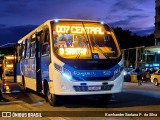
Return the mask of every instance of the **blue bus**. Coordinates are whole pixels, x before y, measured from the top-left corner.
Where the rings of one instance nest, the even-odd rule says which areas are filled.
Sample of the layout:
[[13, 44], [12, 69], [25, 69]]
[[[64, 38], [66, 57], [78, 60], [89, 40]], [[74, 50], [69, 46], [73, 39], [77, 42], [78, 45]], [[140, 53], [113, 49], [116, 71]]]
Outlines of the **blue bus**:
[[102, 22], [98, 21], [90, 20], [68, 19], [55, 19], [47, 21], [29, 33], [18, 41], [17, 52], [17, 81], [24, 86], [24, 90], [31, 89], [40, 93], [44, 94], [49, 104], [53, 106], [58, 104], [61, 99], [61, 96], [77, 96], [82, 95], [89, 96], [89, 95], [97, 97], [99, 101], [105, 103], [109, 102], [113, 93], [118, 93], [122, 91], [124, 77], [123, 74], [123, 61], [121, 51], [113, 30], [106, 24]]

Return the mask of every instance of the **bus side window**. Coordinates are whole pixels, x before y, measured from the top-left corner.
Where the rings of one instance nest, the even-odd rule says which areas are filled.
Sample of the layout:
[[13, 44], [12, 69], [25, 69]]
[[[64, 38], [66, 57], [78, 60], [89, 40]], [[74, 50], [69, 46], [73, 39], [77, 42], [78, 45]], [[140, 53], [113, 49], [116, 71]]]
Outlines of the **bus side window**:
[[36, 34], [32, 35], [31, 42], [31, 47], [30, 50], [31, 48], [31, 53], [30, 57], [35, 57], [36, 53], [36, 39], [35, 35]]
[[47, 42], [51, 41], [50, 40], [49, 35], [49, 29], [47, 29], [43, 32], [45, 32], [44, 39], [44, 43]]
[[23, 60], [26, 56], [26, 40], [24, 40], [22, 44], [22, 58]]
[[[44, 38], [42, 45], [42, 55], [49, 55], [50, 53], [50, 47], [49, 40], [50, 42], [49, 33], [49, 29], [46, 29], [43, 34], [45, 35], [43, 36]], [[42, 37], [42, 39], [43, 39], [43, 38]]]
[[35, 52], [36, 46], [35, 42], [32, 42], [31, 45], [31, 57], [35, 57]]
[[44, 44], [42, 46], [42, 55], [49, 55], [50, 54], [49, 50], [50, 48], [48, 43]]
[[30, 46], [31, 38], [28, 38], [27, 41], [27, 45], [26, 54], [26, 58], [29, 58], [30, 56]]

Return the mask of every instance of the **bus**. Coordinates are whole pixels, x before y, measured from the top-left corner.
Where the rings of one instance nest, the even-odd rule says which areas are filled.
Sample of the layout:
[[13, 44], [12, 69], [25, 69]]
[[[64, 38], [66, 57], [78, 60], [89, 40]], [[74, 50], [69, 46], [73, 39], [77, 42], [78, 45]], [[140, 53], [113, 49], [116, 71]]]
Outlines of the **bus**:
[[54, 19], [52, 20], [48, 20], [44, 23], [29, 33], [18, 41], [16, 59], [17, 57], [17, 82], [21, 83], [26, 91], [30, 89], [38, 92], [43, 94], [50, 105], [54, 106], [58, 104], [62, 97], [60, 96], [95, 96], [98, 101], [106, 103], [109, 102], [113, 93], [118, 93], [122, 91], [124, 77], [123, 74], [123, 61], [121, 51], [118, 42], [112, 29], [108, 25], [103, 22], [92, 20], [68, 19]]

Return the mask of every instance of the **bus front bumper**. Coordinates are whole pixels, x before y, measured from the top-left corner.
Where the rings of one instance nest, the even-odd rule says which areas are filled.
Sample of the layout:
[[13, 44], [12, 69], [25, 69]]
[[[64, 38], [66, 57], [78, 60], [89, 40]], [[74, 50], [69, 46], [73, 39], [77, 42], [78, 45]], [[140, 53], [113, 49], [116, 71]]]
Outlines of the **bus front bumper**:
[[50, 92], [53, 94], [60, 95], [90, 95], [107, 94], [118, 93], [122, 91], [124, 78], [123, 71], [115, 80], [111, 81], [100, 81], [96, 82], [92, 81], [87, 81], [75, 82], [68, 80], [60, 78], [59, 79], [49, 83], [50, 88]]

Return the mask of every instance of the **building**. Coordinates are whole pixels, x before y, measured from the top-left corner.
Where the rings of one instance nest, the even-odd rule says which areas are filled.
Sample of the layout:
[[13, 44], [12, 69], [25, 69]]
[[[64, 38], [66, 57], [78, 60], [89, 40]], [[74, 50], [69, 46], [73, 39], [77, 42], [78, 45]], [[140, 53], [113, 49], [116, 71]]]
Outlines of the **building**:
[[[124, 59], [125, 61], [128, 55], [129, 57], [129, 51], [130, 49], [134, 49], [135, 53], [134, 51], [135, 57], [135, 67], [141, 63], [143, 63], [146, 68], [155, 69], [159, 69], [160, 67], [160, 0], [155, 0], [155, 30], [154, 34], [155, 40], [155, 46], [145, 47], [144, 46], [140, 47], [130, 48], [122, 51], [123, 53]], [[128, 54], [124, 54], [126, 53], [125, 50], [126, 52], [127, 50]], [[142, 62], [141, 61], [142, 59]]]
[[154, 33], [155, 37], [155, 45], [160, 45], [160, 0], [155, 0], [155, 35]]

